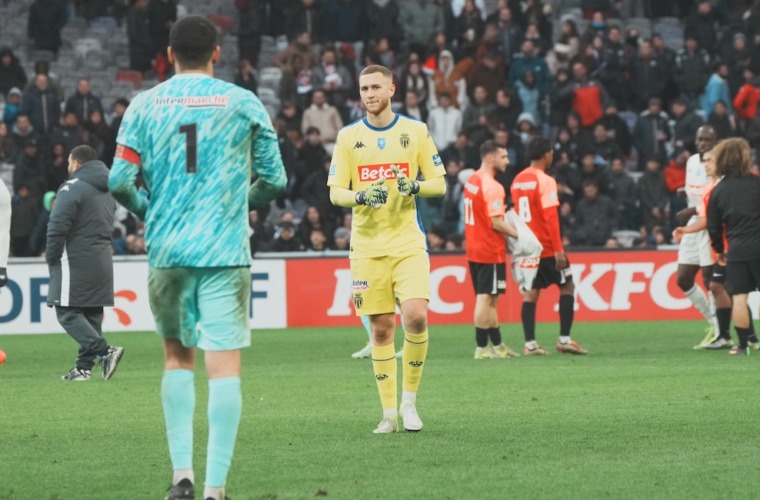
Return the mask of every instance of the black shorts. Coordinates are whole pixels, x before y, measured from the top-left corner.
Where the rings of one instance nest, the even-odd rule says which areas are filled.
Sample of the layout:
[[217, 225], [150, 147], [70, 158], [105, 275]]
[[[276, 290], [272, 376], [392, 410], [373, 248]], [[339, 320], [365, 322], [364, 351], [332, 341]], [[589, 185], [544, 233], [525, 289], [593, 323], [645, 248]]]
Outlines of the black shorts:
[[713, 267], [713, 271], [711, 281], [725, 286], [726, 282], [726, 275], [727, 271], [726, 266], [719, 264], [716, 262]]
[[475, 293], [478, 294], [486, 294], [493, 295], [504, 294], [506, 290], [506, 264], [502, 263], [492, 264], [480, 263], [468, 261], [469, 263], [470, 273]]
[[726, 273], [726, 286], [729, 294], [734, 295], [747, 294], [760, 288], [760, 260], [733, 262], [729, 260]]
[[540, 261], [538, 271], [533, 283], [533, 289], [545, 289], [552, 285], [561, 286], [573, 278], [569, 267], [562, 271], [557, 270], [556, 265], [556, 258], [552, 257], [548, 257], [546, 258], [541, 258]]

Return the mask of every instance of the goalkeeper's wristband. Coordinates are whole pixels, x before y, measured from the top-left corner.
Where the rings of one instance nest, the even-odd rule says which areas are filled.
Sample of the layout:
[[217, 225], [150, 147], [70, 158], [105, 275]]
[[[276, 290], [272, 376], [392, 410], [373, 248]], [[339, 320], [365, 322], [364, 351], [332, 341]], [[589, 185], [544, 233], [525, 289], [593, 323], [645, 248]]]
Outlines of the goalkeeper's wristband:
[[366, 201], [364, 196], [365, 192], [364, 191], [360, 191], [356, 193], [355, 200], [358, 205], [365, 205]]
[[411, 193], [412, 195], [416, 195], [420, 190], [420, 186], [419, 182], [415, 180], [416, 181], [412, 181], [412, 186]]

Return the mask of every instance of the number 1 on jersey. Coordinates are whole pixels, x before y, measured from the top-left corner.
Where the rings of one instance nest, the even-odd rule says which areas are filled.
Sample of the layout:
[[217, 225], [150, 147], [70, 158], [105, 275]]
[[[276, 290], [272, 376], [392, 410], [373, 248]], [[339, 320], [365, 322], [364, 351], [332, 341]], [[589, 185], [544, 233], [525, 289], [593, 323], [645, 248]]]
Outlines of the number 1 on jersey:
[[179, 127], [179, 133], [186, 134], [186, 173], [197, 173], [197, 126], [194, 122], [193, 124], [183, 125]]

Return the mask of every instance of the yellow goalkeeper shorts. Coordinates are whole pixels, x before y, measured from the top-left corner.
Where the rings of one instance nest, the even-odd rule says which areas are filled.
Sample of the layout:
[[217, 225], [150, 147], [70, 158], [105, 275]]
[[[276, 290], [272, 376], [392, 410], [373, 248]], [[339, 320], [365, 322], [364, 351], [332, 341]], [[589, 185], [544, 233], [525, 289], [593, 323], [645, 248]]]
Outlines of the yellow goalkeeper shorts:
[[429, 300], [430, 292], [429, 278], [430, 274], [430, 266], [429, 255], [424, 249], [417, 253], [401, 256], [391, 256], [372, 258], [351, 258], [352, 298], [357, 316], [390, 313], [395, 312], [396, 298], [402, 303], [407, 300], [419, 298]]

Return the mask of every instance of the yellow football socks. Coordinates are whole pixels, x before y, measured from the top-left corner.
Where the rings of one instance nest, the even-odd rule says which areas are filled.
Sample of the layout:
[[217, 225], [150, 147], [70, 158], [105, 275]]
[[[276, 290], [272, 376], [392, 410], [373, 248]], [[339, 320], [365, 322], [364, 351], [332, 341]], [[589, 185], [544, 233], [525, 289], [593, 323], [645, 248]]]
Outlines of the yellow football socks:
[[392, 343], [384, 346], [380, 346], [372, 345], [372, 355], [373, 367], [381, 402], [385, 416], [397, 415], [397, 364], [395, 354], [395, 345]]
[[403, 389], [404, 393], [416, 393], [419, 389], [421, 377], [428, 350], [428, 330], [421, 333], [415, 334], [405, 331], [405, 338], [403, 348]]

